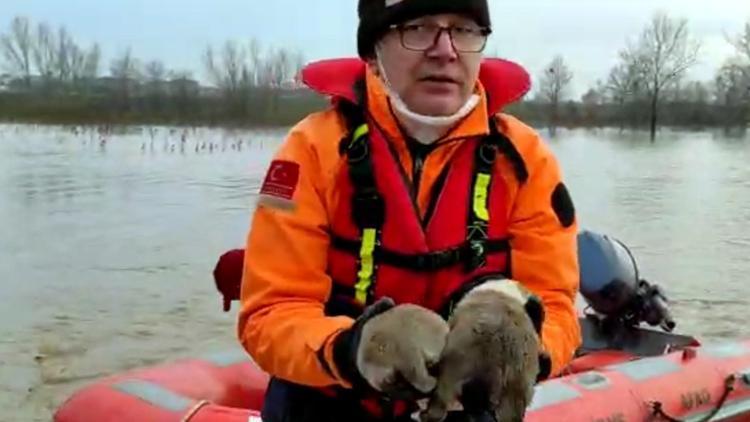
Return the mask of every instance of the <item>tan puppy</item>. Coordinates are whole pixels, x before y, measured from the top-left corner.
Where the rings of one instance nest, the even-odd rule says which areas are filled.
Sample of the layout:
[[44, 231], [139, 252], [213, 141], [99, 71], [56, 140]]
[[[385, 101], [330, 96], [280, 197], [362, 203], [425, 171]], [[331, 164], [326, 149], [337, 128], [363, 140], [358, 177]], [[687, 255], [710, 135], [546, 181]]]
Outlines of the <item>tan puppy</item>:
[[498, 422], [521, 422], [533, 397], [535, 383], [540, 369], [539, 364], [540, 342], [538, 332], [543, 314], [540, 301], [519, 283], [511, 280], [488, 281], [472, 290], [459, 302], [449, 320], [450, 330], [446, 346], [440, 361], [438, 383], [426, 410], [421, 413], [421, 422], [440, 422], [444, 420], [449, 406], [460, 399], [467, 413], [490, 411]]
[[372, 318], [364, 325], [356, 362], [362, 376], [376, 389], [385, 393], [397, 393], [414, 389], [424, 394], [430, 393], [435, 387], [437, 380], [428, 373], [428, 369], [437, 365], [445, 345], [449, 329], [447, 324], [438, 314], [419, 306], [405, 303]]

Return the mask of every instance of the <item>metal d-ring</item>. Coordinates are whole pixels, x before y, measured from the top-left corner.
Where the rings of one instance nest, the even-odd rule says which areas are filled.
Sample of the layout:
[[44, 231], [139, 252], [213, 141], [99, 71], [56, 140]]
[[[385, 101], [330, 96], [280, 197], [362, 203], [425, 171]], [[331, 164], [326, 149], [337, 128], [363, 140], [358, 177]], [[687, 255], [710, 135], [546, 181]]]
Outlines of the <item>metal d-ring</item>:
[[491, 166], [494, 162], [496, 157], [497, 151], [495, 147], [487, 144], [482, 144], [479, 149], [479, 158], [486, 164]]
[[355, 164], [360, 162], [364, 160], [369, 154], [369, 146], [367, 142], [359, 140], [355, 140], [352, 145], [350, 145], [347, 155], [349, 162]]

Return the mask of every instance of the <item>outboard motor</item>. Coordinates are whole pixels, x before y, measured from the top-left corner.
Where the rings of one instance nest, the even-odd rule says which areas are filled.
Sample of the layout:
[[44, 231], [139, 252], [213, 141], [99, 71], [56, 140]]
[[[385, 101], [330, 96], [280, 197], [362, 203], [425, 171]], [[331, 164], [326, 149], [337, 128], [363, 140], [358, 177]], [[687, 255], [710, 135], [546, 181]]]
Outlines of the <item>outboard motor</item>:
[[580, 291], [591, 308], [602, 317], [607, 326], [638, 327], [643, 321], [652, 326], [660, 326], [664, 331], [672, 332], [676, 325], [670, 314], [667, 298], [660, 287], [641, 279], [635, 259], [628, 248], [621, 242], [609, 236], [583, 230], [578, 236], [578, 253], [580, 272]]

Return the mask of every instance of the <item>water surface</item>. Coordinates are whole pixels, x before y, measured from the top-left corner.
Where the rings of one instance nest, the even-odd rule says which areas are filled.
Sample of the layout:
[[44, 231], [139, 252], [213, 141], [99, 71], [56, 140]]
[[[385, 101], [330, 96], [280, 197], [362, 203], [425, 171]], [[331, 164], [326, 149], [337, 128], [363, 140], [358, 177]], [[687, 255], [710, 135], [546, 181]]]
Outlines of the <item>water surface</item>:
[[[236, 345], [234, 329], [235, 311], [223, 315], [210, 273], [220, 252], [243, 245], [256, 193], [270, 159], [286, 131], [188, 130], [182, 143], [183, 129], [137, 129], [102, 136], [94, 131], [74, 131], [69, 128], [5, 125], [0, 126], [0, 391], [0, 403], [8, 420], [49, 420], [51, 412], [75, 390], [99, 377], [175, 358], [209, 353]], [[750, 336], [745, 314], [750, 247], [750, 149], [747, 142], [706, 133], [665, 133], [657, 143], [644, 142], [642, 133], [621, 135], [614, 131], [570, 131], [549, 142], [558, 157], [578, 209], [581, 226], [613, 234], [632, 247], [646, 278], [666, 285], [674, 300], [679, 329], [709, 341]]]

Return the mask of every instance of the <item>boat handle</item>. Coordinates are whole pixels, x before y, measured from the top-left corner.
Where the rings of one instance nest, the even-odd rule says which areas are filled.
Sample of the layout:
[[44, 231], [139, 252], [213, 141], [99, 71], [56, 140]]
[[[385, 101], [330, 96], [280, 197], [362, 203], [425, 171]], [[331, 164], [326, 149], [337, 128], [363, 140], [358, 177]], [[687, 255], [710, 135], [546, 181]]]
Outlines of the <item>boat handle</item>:
[[[714, 409], [705, 417], [697, 422], [709, 422], [721, 409], [724, 405], [729, 395], [735, 390], [735, 386], [737, 379], [737, 374], [731, 374], [724, 380], [724, 391], [719, 401]], [[682, 420], [668, 415], [663, 409], [663, 405], [660, 401], [651, 402], [652, 412], [652, 416], [660, 417], [668, 422], [686, 422]]]

